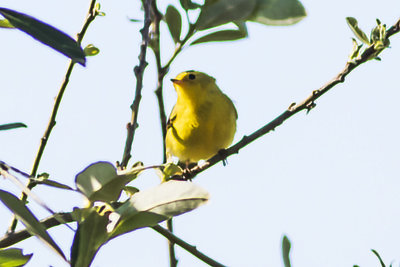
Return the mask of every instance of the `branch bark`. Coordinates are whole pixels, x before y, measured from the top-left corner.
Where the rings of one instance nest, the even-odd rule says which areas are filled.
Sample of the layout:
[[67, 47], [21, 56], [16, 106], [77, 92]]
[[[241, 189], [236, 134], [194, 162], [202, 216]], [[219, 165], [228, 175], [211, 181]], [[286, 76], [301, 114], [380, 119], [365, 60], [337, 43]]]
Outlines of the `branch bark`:
[[172, 234], [171, 232], [158, 225], [151, 228], [153, 228], [153, 229], [168, 239], [169, 241], [178, 245], [184, 249], [204, 262], [211, 266], [221, 267], [226, 266], [219, 263], [206, 255], [199, 251], [198, 251], [196, 247], [187, 243], [181, 239]]
[[167, 73], [163, 67], [162, 68], [160, 49], [160, 23], [162, 19], [162, 15], [159, 11], [157, 7], [156, 1], [153, 1], [151, 7], [151, 12], [153, 23], [151, 48], [154, 54], [156, 62], [157, 72], [157, 87], [155, 91], [157, 98], [159, 109], [159, 114], [162, 133], [163, 147], [163, 162], [166, 163], [166, 145], [165, 143], [167, 118], [165, 110], [164, 100], [163, 93], [163, 81], [166, 74]]
[[144, 9], [144, 27], [140, 30], [142, 37], [142, 42], [140, 48], [139, 60], [139, 64], [134, 67], [134, 72], [136, 79], [136, 85], [135, 96], [133, 102], [130, 107], [132, 111], [131, 120], [127, 125], [127, 136], [125, 144], [125, 148], [120, 166], [122, 169], [126, 167], [131, 157], [131, 153], [132, 145], [136, 129], [138, 127], [137, 122], [138, 115], [141, 98], [141, 93], [143, 85], [143, 77], [144, 71], [148, 63], [146, 61], [146, 54], [149, 41], [149, 29], [151, 22], [150, 11], [150, 7], [153, 0], [142, 0], [143, 5]]

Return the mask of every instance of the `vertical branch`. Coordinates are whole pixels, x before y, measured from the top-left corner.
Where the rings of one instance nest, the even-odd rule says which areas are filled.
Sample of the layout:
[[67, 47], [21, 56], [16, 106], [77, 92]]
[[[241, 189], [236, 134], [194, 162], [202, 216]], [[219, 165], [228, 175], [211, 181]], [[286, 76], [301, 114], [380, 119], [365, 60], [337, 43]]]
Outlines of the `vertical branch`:
[[161, 62], [160, 39], [160, 22], [162, 19], [162, 15], [158, 9], [155, 1], [152, 2], [151, 9], [151, 14], [153, 18], [153, 29], [151, 33], [152, 37], [151, 44], [150, 46], [155, 56], [157, 68], [158, 78], [157, 83], [157, 87], [155, 91], [159, 107], [159, 114], [162, 132], [163, 148], [163, 162], [166, 163], [166, 147], [165, 140], [167, 129], [167, 118], [165, 110], [164, 100], [163, 95], [163, 81], [165, 77], [169, 70], [169, 68], [173, 61], [182, 50], [187, 41], [192, 37], [195, 32], [195, 25], [191, 24], [188, 18], [189, 29], [188, 32], [183, 40], [177, 42], [175, 49], [171, 57], [163, 67]]
[[[159, 109], [159, 114], [162, 133], [163, 151], [162, 149], [163, 157], [163, 163], [167, 162], [166, 153], [166, 143], [165, 141], [167, 129], [167, 119], [165, 109], [163, 93], [163, 81], [165, 76], [168, 71], [168, 67], [164, 68], [162, 67], [160, 50], [160, 22], [162, 18], [162, 15], [157, 8], [156, 1], [153, 1], [151, 8], [151, 14], [153, 18], [153, 24], [151, 48], [155, 56], [158, 76], [157, 81], [157, 87], [155, 91], [157, 98]], [[168, 246], [170, 263], [170, 267], [176, 267], [178, 262], [175, 255], [175, 244], [168, 239]], [[169, 232], [173, 233], [173, 223], [172, 219], [168, 219], [166, 223], [167, 223], [167, 228]]]
[[153, 29], [151, 34], [152, 36], [151, 48], [155, 56], [158, 76], [157, 83], [157, 87], [155, 91], [159, 107], [159, 114], [161, 126], [162, 133], [163, 147], [163, 162], [166, 163], [166, 145], [165, 143], [167, 119], [165, 109], [163, 94], [163, 81], [165, 76], [167, 72], [162, 66], [161, 62], [160, 47], [160, 22], [162, 18], [162, 14], [160, 13], [158, 9], [155, 1], [152, 2], [151, 9], [151, 14], [153, 18]]
[[[177, 267], [178, 261], [176, 258], [175, 251], [175, 243], [172, 241], [168, 239], [169, 256], [170, 260], [170, 267]], [[172, 218], [166, 221], [167, 226], [167, 230], [171, 233], [173, 233], [173, 222]]]
[[[56, 119], [63, 95], [69, 82], [69, 79], [73, 69], [75, 62], [71, 60], [61, 86], [57, 95], [55, 101], [51, 115], [43, 137], [41, 139], [40, 145], [31, 170], [30, 177], [36, 177], [37, 173], [41, 159], [43, 155], [47, 142], [53, 129], [56, 124]], [[95, 5], [97, 0], [91, 0], [89, 10], [85, 21], [83, 26], [81, 30], [77, 35], [77, 43], [80, 45], [85, 34], [91, 22], [94, 20], [98, 13], [97, 13]], [[7, 232], [14, 232], [18, 222], [16, 218], [14, 217], [10, 226]], [[36, 186], [36, 183], [30, 181], [27, 186], [29, 190]], [[27, 195], [23, 192], [21, 199], [25, 203], [27, 199]]]
[[[155, 91], [157, 98], [159, 109], [159, 114], [162, 133], [163, 151], [163, 160], [164, 164], [167, 160], [166, 155], [166, 145], [165, 141], [167, 129], [167, 119], [165, 109], [163, 93], [163, 81], [165, 77], [169, 70], [169, 68], [173, 61], [176, 57], [182, 50], [187, 41], [192, 37], [195, 32], [195, 26], [188, 20], [189, 28], [188, 32], [183, 40], [177, 43], [173, 54], [164, 67], [161, 62], [160, 39], [160, 24], [162, 17], [162, 15], [157, 8], [156, 1], [153, 1], [151, 5], [151, 13], [153, 20], [153, 29], [151, 33], [152, 38], [150, 46], [155, 56], [157, 68], [158, 77], [157, 82], [157, 87]], [[174, 243], [170, 240], [168, 241], [170, 264], [171, 267], [176, 267], [178, 262], [175, 255], [175, 248]], [[167, 229], [173, 234], [173, 223], [172, 218], [167, 220]]]
[[134, 100], [130, 107], [132, 111], [131, 120], [127, 125], [127, 136], [122, 160], [120, 165], [121, 169], [126, 167], [131, 156], [131, 150], [134, 137], [137, 126], [137, 121], [139, 109], [141, 98], [141, 93], [143, 85], [143, 78], [144, 70], [147, 66], [146, 57], [147, 48], [149, 41], [149, 28], [151, 23], [150, 12], [150, 6], [153, 0], [142, 0], [144, 11], [144, 27], [140, 30], [142, 37], [142, 42], [140, 47], [139, 60], [139, 64], [134, 67], [134, 71], [136, 79], [136, 88]]

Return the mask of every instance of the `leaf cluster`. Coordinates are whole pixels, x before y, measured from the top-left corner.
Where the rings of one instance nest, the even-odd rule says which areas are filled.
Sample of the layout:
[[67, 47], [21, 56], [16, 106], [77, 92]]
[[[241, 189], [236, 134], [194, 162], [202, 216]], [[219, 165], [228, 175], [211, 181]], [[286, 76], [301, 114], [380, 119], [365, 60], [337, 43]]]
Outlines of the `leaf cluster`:
[[[183, 38], [181, 37], [182, 29], [182, 16], [177, 7], [169, 5], [164, 16], [164, 19], [169, 29], [172, 38], [175, 43], [184, 43], [196, 33], [199, 32], [201, 36], [197, 38], [193, 38], [190, 43], [192, 45], [209, 42], [226, 41], [232, 41], [248, 37], [246, 22], [255, 22], [267, 25], [278, 25], [283, 26], [295, 24], [304, 18], [306, 14], [304, 7], [299, 1], [295, 0], [206, 0], [202, 6], [189, 0], [180, 0], [180, 7], [186, 15], [186, 19], [189, 26], [188, 34]], [[195, 22], [191, 23], [190, 14], [199, 11], [199, 14]], [[226, 27], [219, 27], [230, 23], [231, 29], [226, 29]]]
[[[209, 198], [208, 192], [191, 182], [183, 181], [169, 181], [147, 190], [141, 191], [127, 184], [137, 178], [140, 173], [146, 169], [139, 161], [128, 170], [118, 172], [112, 164], [107, 162], [97, 162], [90, 165], [77, 175], [75, 179], [76, 189], [48, 179], [48, 175], [43, 174], [35, 180], [39, 183], [65, 190], [73, 190], [82, 194], [87, 200], [87, 207], [75, 208], [71, 215], [78, 224], [71, 250], [71, 266], [89, 266], [100, 247], [115, 237], [141, 228], [154, 226], [165, 220], [192, 210], [207, 202]], [[63, 252], [44, 227], [26, 205], [14, 195], [0, 189], [0, 199], [6, 207], [10, 209], [26, 227], [30, 234], [36, 236], [51, 248], [65, 260], [67, 260]], [[4, 253], [12, 253], [14, 260], [29, 260], [32, 255], [26, 256], [21, 253], [15, 253], [14, 249]], [[2, 259], [0, 252], [0, 267], [9, 262], [8, 258]], [[63, 224], [63, 219], [54, 216]], [[124, 195], [123, 192], [130, 192]]]
[[347, 17], [346, 20], [350, 28], [354, 34], [362, 43], [359, 45], [353, 37], [353, 48], [352, 52], [350, 56], [350, 62], [360, 58], [360, 57], [365, 50], [366, 49], [362, 49], [364, 44], [369, 47], [373, 47], [375, 51], [374, 53], [370, 55], [369, 59], [375, 59], [380, 60], [378, 56], [385, 48], [389, 47], [390, 43], [389, 39], [387, 37], [386, 25], [381, 23], [379, 19], [376, 20], [377, 24], [378, 25], [371, 30], [371, 33], [369, 39], [367, 35], [358, 25], [358, 20], [352, 17]]

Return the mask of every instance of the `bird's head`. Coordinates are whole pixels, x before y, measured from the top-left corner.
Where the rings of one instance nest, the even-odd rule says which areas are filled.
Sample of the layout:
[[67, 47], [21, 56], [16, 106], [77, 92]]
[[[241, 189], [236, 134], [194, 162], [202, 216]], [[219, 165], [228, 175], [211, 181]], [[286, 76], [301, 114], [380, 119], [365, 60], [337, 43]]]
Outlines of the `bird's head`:
[[181, 73], [176, 76], [177, 77], [171, 80], [178, 94], [183, 96], [184, 95], [188, 97], [194, 97], [198, 98], [207, 93], [207, 90], [214, 88], [215, 84], [215, 78], [212, 77], [202, 72], [190, 70]]

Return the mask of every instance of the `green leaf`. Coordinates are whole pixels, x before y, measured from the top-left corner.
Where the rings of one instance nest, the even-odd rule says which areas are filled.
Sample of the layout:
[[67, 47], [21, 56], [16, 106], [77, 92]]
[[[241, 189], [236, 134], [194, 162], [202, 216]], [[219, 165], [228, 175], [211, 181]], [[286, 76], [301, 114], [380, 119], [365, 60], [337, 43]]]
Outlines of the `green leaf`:
[[351, 17], [347, 17], [346, 20], [350, 28], [357, 38], [362, 42], [368, 45], [368, 46], [371, 45], [371, 44], [367, 36], [358, 26], [358, 22], [355, 18]]
[[136, 193], [140, 191], [138, 188], [130, 186], [125, 186], [127, 187], [123, 187], [125, 188], [123, 189], [125, 193], [129, 195], [130, 197], [134, 195]]
[[132, 18], [128, 20], [131, 22], [135, 22], [133, 23], [142, 22], [144, 21], [141, 19], [136, 19]]
[[10, 29], [16, 28], [6, 19], [0, 19], [0, 28], [12, 28]]
[[44, 227], [38, 220], [25, 205], [22, 201], [13, 195], [5, 191], [0, 190], [0, 200], [4, 203], [7, 208], [11, 210], [20, 221], [25, 225], [27, 229], [32, 235], [36, 235], [39, 239], [45, 243], [61, 256], [65, 260], [66, 260], [65, 256], [62, 251], [58, 246], [53, 240]]
[[306, 16], [306, 12], [304, 7], [299, 0], [257, 0], [257, 5], [252, 15], [249, 20], [260, 23], [268, 25], [282, 25], [280, 26], [290, 25], [294, 24], [302, 20]]
[[379, 254], [376, 250], [372, 249], [371, 250], [377, 257], [381, 265], [381, 267], [386, 267], [386, 266]]
[[3, 267], [17, 267], [25, 265], [31, 258], [33, 254], [29, 254], [25, 255], [23, 254], [21, 249], [13, 248], [8, 249], [0, 250], [0, 266]]
[[101, 11], [101, 5], [100, 3], [96, 3], [95, 8], [95, 12], [96, 16], [100, 16], [103, 17], [107, 15], [105, 13]]
[[196, 9], [202, 6], [196, 3], [194, 3], [190, 0], [180, 0], [180, 3], [183, 9], [188, 10], [192, 9]]
[[162, 183], [163, 182], [164, 182], [175, 175], [181, 175], [183, 172], [182, 168], [178, 165], [171, 162], [164, 164], [158, 168], [155, 169], [157, 175], [160, 177]]
[[96, 47], [92, 44], [90, 44], [86, 46], [83, 51], [84, 51], [85, 55], [88, 56], [95, 56], [95, 55], [99, 54], [100, 51], [99, 48]]
[[285, 267], [291, 267], [290, 257], [290, 253], [291, 245], [290, 241], [287, 237], [285, 234], [282, 240], [282, 254], [283, 262]]
[[364, 44], [358, 45], [356, 39], [352, 38], [353, 47], [351, 52], [349, 56], [349, 62], [353, 62], [359, 58], [361, 54], [361, 49], [363, 45]]
[[42, 184], [53, 187], [61, 189], [71, 190], [74, 191], [74, 189], [64, 184], [60, 183], [59, 182], [48, 179], [43, 179], [39, 178], [37, 179], [32, 179], [33, 182], [37, 184]]
[[239, 31], [242, 32], [247, 38], [248, 34], [247, 27], [245, 22], [241, 21], [238, 21], [233, 23], [237, 26]]
[[169, 30], [174, 41], [176, 43], [180, 40], [182, 21], [181, 16], [179, 12], [174, 6], [170, 5], [167, 8], [165, 16], [166, 22], [168, 26]]
[[129, 232], [139, 228], [153, 226], [165, 220], [192, 210], [207, 202], [209, 198], [208, 192], [191, 182], [171, 180], [167, 182], [163, 183], [158, 186], [135, 194], [124, 204], [115, 210], [115, 214], [117, 215], [117, 221], [113, 229], [110, 229], [112, 238], [127, 232]]
[[8, 123], [10, 124], [6, 124], [0, 125], [0, 131], [2, 130], [6, 130], [18, 128], [27, 128], [27, 126], [25, 124], [21, 123]]
[[71, 248], [71, 267], [89, 266], [101, 246], [108, 241], [107, 224], [109, 223], [108, 216], [103, 216], [98, 214], [93, 208], [85, 218], [85, 219], [78, 224], [78, 229], [75, 234], [73, 244]]
[[140, 164], [118, 175], [115, 168], [110, 162], [98, 162], [90, 165], [77, 175], [75, 181], [78, 190], [84, 194], [90, 202], [98, 201], [109, 202], [118, 200], [119, 197], [125, 185], [137, 177], [143, 169], [142, 164]]
[[244, 21], [248, 19], [253, 12], [257, 2], [257, 0], [220, 0], [216, 1], [206, 1], [195, 24], [196, 30], [203, 30], [211, 28], [231, 22]]
[[68, 57], [72, 60], [84, 66], [86, 61], [84, 52], [78, 43], [72, 38], [66, 34], [50, 25], [45, 23], [30, 16], [16, 11], [5, 8], [0, 8], [0, 14], [6, 18], [13, 26], [33, 37], [35, 39], [47, 45]]
[[204, 36], [198, 39], [191, 43], [191, 45], [208, 42], [225, 41], [229, 41], [241, 39], [246, 37], [246, 35], [242, 32], [238, 30], [224, 30], [216, 32]]
[[377, 19], [377, 25], [376, 27], [372, 29], [371, 33], [370, 38], [371, 43], [374, 45], [374, 49], [377, 50], [376, 56], [377, 55], [387, 47], [390, 45], [390, 41], [389, 40], [386, 36], [386, 25], [381, 23], [379, 19]]

